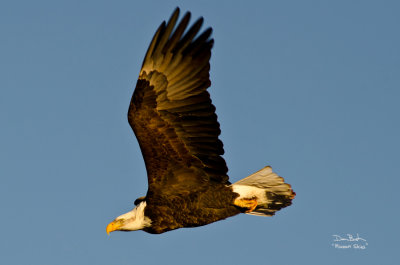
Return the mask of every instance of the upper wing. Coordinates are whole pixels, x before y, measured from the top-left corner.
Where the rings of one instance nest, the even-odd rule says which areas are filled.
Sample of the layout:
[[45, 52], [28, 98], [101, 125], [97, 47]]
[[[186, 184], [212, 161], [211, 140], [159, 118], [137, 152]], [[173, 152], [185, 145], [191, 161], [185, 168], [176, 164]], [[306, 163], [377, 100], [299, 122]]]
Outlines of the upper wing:
[[145, 162], [148, 175], [149, 190], [162, 185], [172, 191], [197, 188], [211, 180], [228, 184], [227, 167], [225, 161], [221, 156], [224, 152], [222, 143], [218, 138], [220, 132], [219, 123], [207, 89], [211, 83], [209, 79], [209, 61], [214, 40], [209, 38], [213, 29], [209, 28], [197, 36], [203, 21], [201, 17], [184, 33], [190, 18], [190, 12], [186, 13], [174, 31], [179, 14], [177, 7], [167, 24], [163, 22], [158, 29], [153, 38], [146, 54], [128, 112], [128, 120], [138, 140]]

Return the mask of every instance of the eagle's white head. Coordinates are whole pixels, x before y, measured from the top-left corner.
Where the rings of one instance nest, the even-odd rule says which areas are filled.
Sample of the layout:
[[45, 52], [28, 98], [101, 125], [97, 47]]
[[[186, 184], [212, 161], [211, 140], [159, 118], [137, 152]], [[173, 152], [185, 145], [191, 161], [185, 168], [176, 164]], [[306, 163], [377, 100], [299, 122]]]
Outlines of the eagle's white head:
[[108, 235], [110, 232], [117, 231], [133, 231], [143, 229], [143, 228], [151, 226], [151, 222], [150, 218], [146, 217], [144, 214], [144, 210], [146, 206], [146, 201], [142, 201], [132, 210], [118, 217], [108, 225], [106, 229]]

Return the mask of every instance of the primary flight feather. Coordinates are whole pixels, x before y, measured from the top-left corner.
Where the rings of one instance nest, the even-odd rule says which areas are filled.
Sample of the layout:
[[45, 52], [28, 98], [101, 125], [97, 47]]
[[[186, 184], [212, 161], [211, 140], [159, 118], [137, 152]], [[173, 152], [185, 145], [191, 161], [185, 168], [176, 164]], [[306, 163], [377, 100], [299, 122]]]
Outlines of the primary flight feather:
[[145, 197], [138, 198], [135, 202], [136, 207], [131, 211], [118, 217], [106, 227], [107, 233], [118, 230], [123, 231], [143, 230], [147, 232], [156, 234], [184, 227], [195, 227], [205, 225], [241, 213], [270, 216], [280, 209], [290, 205], [295, 195], [290, 186], [268, 166], [232, 185], [227, 174], [228, 169], [222, 156], [224, 152], [222, 143], [219, 139], [220, 127], [207, 89], [210, 85], [209, 75], [211, 51], [213, 43], [211, 27], [199, 34], [204, 18], [199, 19], [188, 29], [190, 13], [186, 13], [177, 26], [179, 7], [173, 13], [168, 23], [163, 22], [157, 30], [148, 48], [130, 104], [128, 112], [128, 120], [138, 140], [145, 162], [148, 178], [148, 190]]

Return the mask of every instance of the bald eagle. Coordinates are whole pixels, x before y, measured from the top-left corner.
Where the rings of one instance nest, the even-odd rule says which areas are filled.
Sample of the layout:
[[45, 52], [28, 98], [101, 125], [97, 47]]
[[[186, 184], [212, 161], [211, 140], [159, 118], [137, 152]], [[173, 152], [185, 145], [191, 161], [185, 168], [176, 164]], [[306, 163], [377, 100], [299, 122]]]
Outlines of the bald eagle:
[[277, 211], [290, 205], [295, 194], [289, 185], [268, 166], [232, 185], [229, 181], [225, 160], [221, 157], [224, 153], [223, 144], [219, 139], [220, 127], [207, 89], [210, 85], [209, 75], [211, 50], [213, 43], [211, 27], [199, 34], [204, 18], [200, 18], [187, 30], [191, 14], [187, 12], [175, 28], [179, 15], [178, 7], [167, 22], [162, 22], [149, 45], [130, 104], [128, 112], [128, 120], [138, 140], [145, 163], [148, 177], [148, 190], [146, 196], [137, 199], [133, 210], [118, 217], [106, 227], [107, 233], [118, 230], [123, 231], [143, 230], [150, 233], [157, 234], [180, 228], [202, 226], [242, 213], [263, 216], [272, 216]]

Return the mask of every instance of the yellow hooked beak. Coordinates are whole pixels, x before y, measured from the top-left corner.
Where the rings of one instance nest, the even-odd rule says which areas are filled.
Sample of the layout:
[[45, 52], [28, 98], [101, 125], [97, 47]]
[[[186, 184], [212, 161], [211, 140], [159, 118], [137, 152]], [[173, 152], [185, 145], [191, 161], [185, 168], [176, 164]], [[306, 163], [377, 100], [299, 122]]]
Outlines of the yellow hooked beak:
[[123, 224], [123, 220], [115, 220], [113, 221], [107, 225], [106, 230], [107, 234], [109, 235], [110, 232], [116, 231], [120, 229]]

